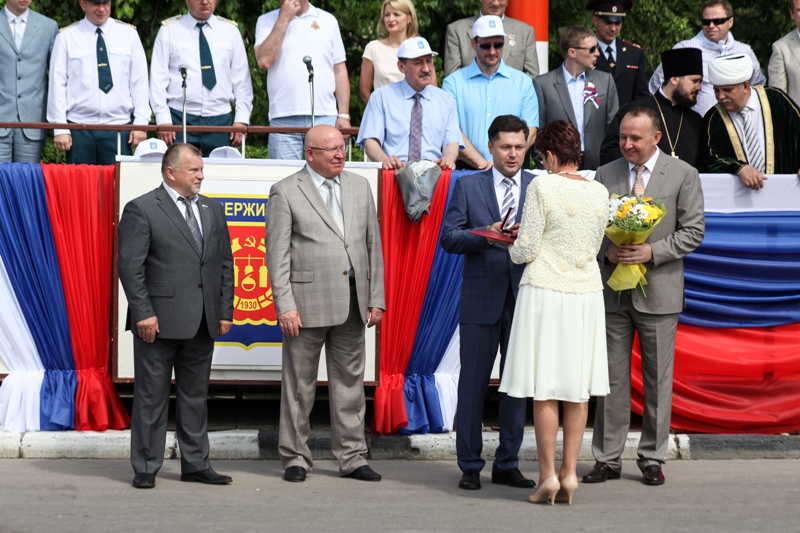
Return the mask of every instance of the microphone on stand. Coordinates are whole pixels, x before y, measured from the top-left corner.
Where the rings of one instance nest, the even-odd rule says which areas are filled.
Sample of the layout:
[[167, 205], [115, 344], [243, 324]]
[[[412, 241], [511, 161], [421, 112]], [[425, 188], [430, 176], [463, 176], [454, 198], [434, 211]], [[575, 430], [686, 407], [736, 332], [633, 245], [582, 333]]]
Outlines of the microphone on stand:
[[303, 58], [303, 62], [305, 63], [310, 76], [314, 76], [314, 72], [312, 64], [312, 59], [310, 56], [306, 56]]
[[182, 126], [183, 142], [186, 143], [187, 141], [187, 128], [186, 105], [186, 97], [187, 87], [186, 83], [187, 75], [187, 65], [180, 65], [179, 70], [182, 80], [182, 93], [183, 97], [182, 106]]
[[315, 118], [314, 114], [315, 110], [314, 85], [314, 70], [312, 64], [312, 58], [308, 56], [303, 57], [303, 61], [306, 65], [309, 75], [308, 81], [309, 85], [310, 96], [311, 112], [311, 124], [313, 128], [315, 125]]

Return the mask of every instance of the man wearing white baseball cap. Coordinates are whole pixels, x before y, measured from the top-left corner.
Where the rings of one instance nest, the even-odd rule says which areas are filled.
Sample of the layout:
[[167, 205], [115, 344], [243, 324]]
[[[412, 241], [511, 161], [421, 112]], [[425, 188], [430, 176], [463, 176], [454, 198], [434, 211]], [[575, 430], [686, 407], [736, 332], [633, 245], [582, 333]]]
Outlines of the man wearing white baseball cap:
[[477, 19], [473, 25], [471, 46], [477, 55], [472, 63], [448, 76], [444, 81], [442, 88], [456, 99], [459, 124], [464, 137], [465, 148], [459, 153], [460, 161], [458, 168], [485, 170], [491, 167], [492, 156], [489, 151], [488, 127], [496, 117], [503, 115], [515, 115], [529, 124], [526, 150], [532, 146], [539, 120], [539, 109], [536, 91], [530, 78], [520, 71], [509, 67], [502, 59], [503, 49], [506, 43], [503, 20], [496, 15], [486, 15]]
[[775, 87], [751, 86], [753, 63], [748, 54], [735, 54], [712, 59], [708, 65], [708, 76], [718, 103], [705, 114], [701, 131], [699, 163], [699, 170], [714, 173], [737, 174], [745, 186], [754, 190], [762, 189], [768, 174], [800, 174], [800, 148], [797, 143], [800, 133], [800, 111], [795, 103], [781, 90]]
[[459, 128], [455, 100], [447, 93], [431, 84], [434, 69], [433, 58], [437, 53], [432, 51], [428, 41], [421, 37], [413, 37], [403, 42], [398, 50], [398, 68], [404, 75], [404, 80], [381, 87], [373, 93], [364, 112], [357, 141], [365, 150], [370, 159], [382, 163], [384, 169], [400, 169], [409, 161], [425, 159], [434, 161], [443, 169], [454, 169], [459, 149], [463, 149], [461, 132]]

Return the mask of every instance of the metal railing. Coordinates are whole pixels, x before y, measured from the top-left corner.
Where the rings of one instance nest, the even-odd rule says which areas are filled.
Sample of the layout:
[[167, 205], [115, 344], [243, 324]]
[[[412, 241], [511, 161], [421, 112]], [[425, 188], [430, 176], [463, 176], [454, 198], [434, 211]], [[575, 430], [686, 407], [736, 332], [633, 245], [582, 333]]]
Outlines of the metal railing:
[[[92, 131], [117, 131], [117, 155], [121, 155], [122, 141], [122, 133], [131, 131], [160, 132], [182, 132], [182, 125], [161, 125], [105, 124], [84, 124], [68, 123], [64, 124], [44, 122], [0, 122], [0, 128], [19, 129], [38, 129], [53, 130], [58, 129]], [[248, 133], [268, 134], [273, 133], [297, 133], [304, 134], [311, 128], [301, 127], [285, 127], [255, 126], [187, 126], [187, 132], [204, 133], [214, 133], [218, 132], [233, 133], [242, 133], [241, 156], [246, 157], [246, 137]], [[352, 161], [352, 150], [354, 140], [360, 128], [340, 128], [343, 135], [347, 135], [348, 151], [348, 161]]]

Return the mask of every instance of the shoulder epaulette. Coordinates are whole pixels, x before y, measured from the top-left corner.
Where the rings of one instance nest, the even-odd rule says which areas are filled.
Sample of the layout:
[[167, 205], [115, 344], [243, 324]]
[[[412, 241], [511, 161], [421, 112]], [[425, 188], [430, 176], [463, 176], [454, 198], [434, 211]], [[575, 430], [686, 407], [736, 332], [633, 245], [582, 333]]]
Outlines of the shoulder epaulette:
[[60, 28], [59, 32], [60, 31], [62, 31], [66, 29], [74, 26], [78, 24], [81, 21], [76, 21], [71, 24], [67, 26]]
[[641, 50], [643, 49], [641, 45], [635, 43], [622, 39], [621, 40], [622, 42], [626, 44], [634, 47]]
[[160, 23], [164, 26], [168, 25], [172, 23], [182, 19], [184, 15], [177, 15], [164, 20]]
[[135, 25], [129, 23], [121, 20], [116, 19], [112, 19], [116, 22], [130, 27], [134, 29], [135, 30], [137, 29]]
[[238, 23], [234, 21], [217, 15], [216, 18], [219, 20], [230, 23], [238, 27]]

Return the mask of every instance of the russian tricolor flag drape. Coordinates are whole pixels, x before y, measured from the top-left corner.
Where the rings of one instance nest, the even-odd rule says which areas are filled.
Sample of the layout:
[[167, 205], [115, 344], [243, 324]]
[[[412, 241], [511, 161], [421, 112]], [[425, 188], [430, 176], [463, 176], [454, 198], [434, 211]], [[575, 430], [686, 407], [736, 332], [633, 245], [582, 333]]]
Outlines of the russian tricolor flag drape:
[[[800, 185], [796, 177], [771, 177], [763, 191], [753, 192], [743, 188], [735, 176], [702, 176], [707, 211], [705, 240], [699, 249], [685, 258], [687, 310], [680, 316], [676, 345], [672, 428], [684, 431], [719, 433], [775, 433], [800, 430]], [[459, 366], [458, 313], [462, 258], [445, 253], [438, 244], [445, 193], [448, 201], [454, 182], [468, 172], [455, 171], [439, 182], [430, 212], [417, 226], [407, 219], [393, 173], [385, 172], [382, 179], [382, 230], [386, 276], [387, 312], [383, 320], [380, 344], [380, 385], [376, 391], [373, 430], [378, 433], [428, 433], [453, 429]], [[634, 412], [642, 413], [643, 391], [638, 344], [634, 349], [632, 381], [632, 403]]]
[[122, 429], [131, 422], [113, 386], [109, 373], [114, 207], [114, 167], [20, 164], [2, 163], [0, 167], [0, 302], [0, 356], [10, 371], [0, 387], [0, 428], [6, 431], [24, 431], [69, 429], [90, 430]]

